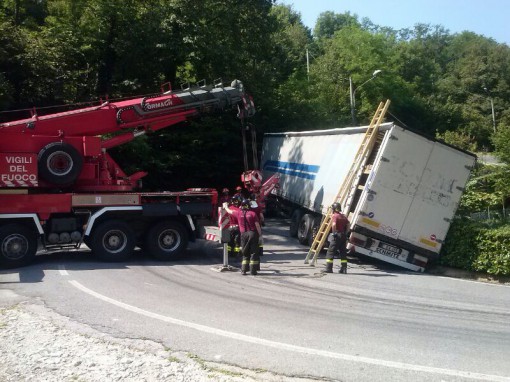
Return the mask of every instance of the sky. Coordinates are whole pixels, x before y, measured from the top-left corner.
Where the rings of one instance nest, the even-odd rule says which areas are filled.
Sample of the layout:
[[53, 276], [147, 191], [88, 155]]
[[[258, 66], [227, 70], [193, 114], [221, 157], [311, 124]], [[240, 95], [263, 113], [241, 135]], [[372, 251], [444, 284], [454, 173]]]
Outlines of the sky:
[[277, 0], [281, 4], [292, 5], [294, 10], [300, 13], [303, 23], [313, 31], [316, 20], [320, 13], [327, 11], [332, 11], [336, 13], [343, 13], [348, 12], [358, 15], [359, 20], [366, 17], [377, 25], [389, 27], [395, 29], [412, 28], [415, 24], [420, 23], [442, 26], [453, 34], [467, 30], [486, 37], [492, 38], [499, 43], [504, 43], [510, 46], [510, 0]]

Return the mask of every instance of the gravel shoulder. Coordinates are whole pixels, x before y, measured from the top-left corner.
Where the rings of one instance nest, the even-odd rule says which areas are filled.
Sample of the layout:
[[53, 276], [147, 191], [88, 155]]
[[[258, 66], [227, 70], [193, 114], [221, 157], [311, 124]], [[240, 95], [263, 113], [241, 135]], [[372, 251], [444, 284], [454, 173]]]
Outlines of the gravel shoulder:
[[310, 381], [309, 379], [295, 378], [277, 375], [261, 370], [248, 370], [224, 364], [205, 361], [192, 354], [171, 350], [156, 342], [140, 339], [116, 338], [59, 315], [37, 302], [30, 302], [8, 290], [0, 290], [0, 380], [7, 382], [29, 381], [33, 382], [72, 381], [86, 382], [105, 381], [218, 381], [226, 382], [243, 381]]

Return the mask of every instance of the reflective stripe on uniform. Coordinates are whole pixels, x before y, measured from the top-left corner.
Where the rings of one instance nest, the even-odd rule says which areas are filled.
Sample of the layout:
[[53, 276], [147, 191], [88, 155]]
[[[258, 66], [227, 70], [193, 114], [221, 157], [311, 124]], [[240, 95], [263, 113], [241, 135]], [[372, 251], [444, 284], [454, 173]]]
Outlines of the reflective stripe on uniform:
[[326, 263], [333, 263], [333, 259], [326, 259]]
[[347, 264], [348, 262], [348, 260], [341, 260], [341, 264], [345, 264], [343, 263]]
[[250, 265], [253, 264], [258, 264], [261, 262], [257, 261], [250, 261]]
[[249, 261], [247, 260], [242, 260], [242, 264], [245, 265], [249, 264]]

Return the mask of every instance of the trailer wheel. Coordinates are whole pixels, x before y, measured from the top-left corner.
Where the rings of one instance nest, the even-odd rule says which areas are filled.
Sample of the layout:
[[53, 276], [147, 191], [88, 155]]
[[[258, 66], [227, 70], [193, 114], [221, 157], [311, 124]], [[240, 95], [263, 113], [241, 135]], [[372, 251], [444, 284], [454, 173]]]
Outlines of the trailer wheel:
[[298, 233], [298, 240], [301, 244], [306, 245], [308, 245], [310, 241], [312, 234], [314, 217], [310, 214], [307, 214], [303, 215], [299, 224]]
[[48, 182], [57, 185], [67, 185], [73, 183], [78, 177], [81, 172], [83, 164], [83, 159], [79, 152], [72, 146], [66, 143], [58, 142], [54, 142], [47, 145], [39, 152], [38, 159], [38, 170], [41, 177]]
[[182, 224], [174, 221], [163, 221], [153, 226], [148, 233], [144, 245], [144, 249], [148, 251], [155, 258], [163, 261], [176, 259], [187, 247], [189, 239], [187, 230]]
[[300, 209], [295, 209], [297, 210], [294, 210], [291, 216], [289, 233], [290, 237], [297, 237], [301, 220], [304, 212]]
[[135, 237], [134, 233], [127, 223], [120, 220], [110, 220], [102, 223], [96, 228], [94, 230], [88, 241], [90, 242], [90, 246], [92, 253], [102, 260], [113, 262], [118, 262], [127, 260], [133, 252], [135, 245]]
[[32, 229], [20, 224], [8, 224], [0, 227], [0, 265], [4, 268], [14, 268], [27, 265], [34, 260], [37, 251], [38, 241], [37, 233]]

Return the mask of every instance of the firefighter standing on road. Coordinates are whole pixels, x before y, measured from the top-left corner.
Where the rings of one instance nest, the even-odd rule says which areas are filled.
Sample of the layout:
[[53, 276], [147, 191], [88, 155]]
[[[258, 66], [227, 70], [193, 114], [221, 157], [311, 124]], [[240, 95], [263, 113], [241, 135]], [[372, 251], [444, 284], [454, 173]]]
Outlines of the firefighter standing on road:
[[338, 273], [347, 273], [347, 256], [346, 258], [347, 251], [346, 247], [347, 241], [347, 233], [349, 229], [349, 222], [346, 216], [341, 211], [341, 207], [340, 203], [334, 203], [331, 207], [333, 212], [332, 219], [332, 223], [330, 239], [330, 244], [326, 256], [326, 267], [324, 271], [326, 273], [333, 273], [333, 260], [336, 253], [339, 253], [340, 257], [341, 267]]
[[250, 201], [247, 199], [243, 199], [241, 203], [241, 209], [238, 211], [231, 210], [227, 205], [223, 205], [229, 214], [236, 215], [241, 235], [241, 252], [243, 257], [242, 260], [241, 273], [245, 276], [249, 270], [251, 275], [257, 275], [257, 273], [260, 269], [260, 259], [258, 249], [259, 238], [262, 232], [258, 218], [255, 212], [250, 209]]

